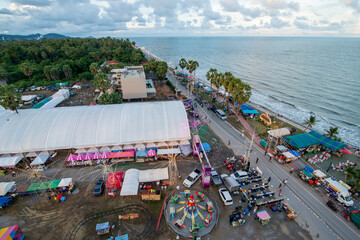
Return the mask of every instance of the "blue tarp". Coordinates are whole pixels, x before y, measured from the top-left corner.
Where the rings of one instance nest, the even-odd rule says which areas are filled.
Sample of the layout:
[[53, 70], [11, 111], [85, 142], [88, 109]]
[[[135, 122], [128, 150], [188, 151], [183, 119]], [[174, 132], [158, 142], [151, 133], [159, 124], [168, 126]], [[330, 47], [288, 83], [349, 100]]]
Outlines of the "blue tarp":
[[241, 110], [252, 110], [254, 109], [246, 104], [242, 104], [241, 106]]
[[205, 87], [205, 91], [212, 92], [214, 91], [210, 88], [208, 87], [207, 87]]
[[146, 157], [147, 155], [147, 151], [137, 151], [136, 153], [136, 157]]
[[0, 207], [2, 207], [7, 204], [8, 204], [9, 201], [10, 203], [11, 197], [0, 197]]
[[309, 172], [312, 173], [315, 171], [310, 167], [308, 166], [305, 166], [304, 169]]
[[290, 153], [294, 155], [296, 157], [298, 157], [302, 155], [298, 152], [294, 150], [290, 151]]
[[241, 111], [245, 114], [258, 114], [260, 113], [256, 110], [243, 110]]
[[[209, 144], [207, 143], [202, 143], [202, 145], [205, 151], [211, 151], [211, 148]], [[204, 150], [202, 149], [201, 149], [202, 151]]]

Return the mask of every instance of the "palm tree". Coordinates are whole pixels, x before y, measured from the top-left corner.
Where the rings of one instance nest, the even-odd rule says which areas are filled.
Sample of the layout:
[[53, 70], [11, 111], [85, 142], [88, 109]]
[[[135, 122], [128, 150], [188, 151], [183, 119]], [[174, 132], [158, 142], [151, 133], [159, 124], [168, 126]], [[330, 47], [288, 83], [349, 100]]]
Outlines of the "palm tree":
[[89, 68], [92, 75], [95, 76], [97, 76], [95, 75], [99, 72], [98, 71], [99, 68], [97, 63], [91, 63]]
[[0, 67], [0, 81], [4, 81], [7, 82], [9, 77], [9, 74], [6, 69], [1, 66]]
[[304, 123], [305, 124], [308, 126], [305, 128], [305, 130], [313, 128], [311, 127], [316, 124], [317, 120], [315, 116], [313, 115], [311, 115], [308, 120], [307, 118]]
[[26, 61], [21, 64], [20, 65], [20, 69], [24, 74], [25, 75], [30, 78], [32, 74], [32, 67], [29, 61]]
[[231, 93], [232, 93], [233, 98], [239, 105], [239, 107], [250, 99], [251, 95], [251, 89], [250, 85], [247, 84], [242, 82], [241, 79], [237, 78], [234, 78], [235, 84], [235, 85]]
[[222, 73], [218, 73], [213, 77], [215, 78], [214, 83], [215, 81], [215, 85], [217, 89], [216, 95], [217, 93], [218, 95], [219, 89], [222, 85], [221, 84], [223, 80], [221, 80], [225, 78], [225, 77]]
[[228, 94], [229, 92], [229, 87], [231, 80], [232, 82], [234, 77], [231, 72], [225, 72], [225, 77], [223, 78], [222, 85], [223, 86], [225, 91], [225, 96], [227, 92]]
[[186, 68], [188, 65], [188, 63], [185, 58], [183, 58], [179, 61], [179, 65], [182, 70], [183, 76], [184, 79], [184, 70], [183, 72], [184, 68]]
[[2, 85], [4, 86], [0, 86], [0, 105], [4, 107], [5, 109], [9, 109], [18, 113], [17, 108], [21, 102], [21, 94], [15, 90], [17, 89], [12, 85]]
[[210, 69], [206, 74], [207, 80], [210, 82], [211, 86], [211, 88], [214, 83], [214, 77], [217, 73], [217, 69], [211, 68]]
[[336, 138], [339, 133], [338, 131], [338, 127], [331, 127], [325, 132], [327, 132], [326, 136], [330, 138]]
[[100, 73], [97, 74], [93, 80], [94, 85], [103, 93], [105, 93], [106, 90], [109, 89], [110, 85], [111, 85], [110, 81], [105, 73], [100, 72]]

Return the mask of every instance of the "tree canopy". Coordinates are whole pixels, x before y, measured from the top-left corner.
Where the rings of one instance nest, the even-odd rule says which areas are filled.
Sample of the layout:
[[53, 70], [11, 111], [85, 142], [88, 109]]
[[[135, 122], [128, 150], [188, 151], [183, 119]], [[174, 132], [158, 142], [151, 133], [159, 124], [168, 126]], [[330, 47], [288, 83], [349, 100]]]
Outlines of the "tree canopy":
[[0, 105], [4, 107], [5, 109], [9, 109], [18, 113], [17, 108], [21, 102], [21, 97], [20, 93], [16, 91], [16, 89], [13, 85], [9, 85], [5, 84], [6, 85], [0, 86]]
[[[6, 80], [9, 84], [13, 84], [19, 88], [34, 85], [48, 85], [55, 82], [76, 80], [82, 78], [89, 80], [98, 72], [94, 66], [98, 66], [106, 60], [116, 60], [125, 65], [138, 65], [146, 60], [144, 54], [138, 49], [134, 49], [128, 39], [114, 39], [109, 37], [100, 39], [86, 38], [52, 39], [14, 41], [0, 41], [0, 80]], [[95, 64], [90, 68], [91, 63]]]
[[146, 73], [153, 72], [156, 74], [159, 79], [165, 79], [167, 71], [168, 66], [166, 62], [164, 61], [158, 61], [154, 59], [150, 59], [144, 66], [144, 70]]
[[111, 94], [105, 93], [100, 96], [98, 101], [100, 105], [113, 104], [118, 104], [122, 103], [122, 99], [119, 93], [115, 92], [113, 93], [109, 93]]

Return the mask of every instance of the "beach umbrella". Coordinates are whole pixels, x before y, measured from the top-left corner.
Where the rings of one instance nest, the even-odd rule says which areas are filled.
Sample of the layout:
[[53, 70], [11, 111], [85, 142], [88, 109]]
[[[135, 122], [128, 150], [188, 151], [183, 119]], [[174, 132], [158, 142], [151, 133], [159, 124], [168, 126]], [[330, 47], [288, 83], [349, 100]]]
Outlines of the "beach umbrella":
[[102, 159], [106, 159], [109, 158], [110, 153], [108, 152], [103, 152], [101, 156]]
[[66, 160], [67, 162], [70, 161], [75, 161], [77, 156], [77, 155], [70, 154]]
[[76, 159], [77, 161], [82, 160], [84, 159], [84, 155], [82, 154], [78, 154], [76, 157]]

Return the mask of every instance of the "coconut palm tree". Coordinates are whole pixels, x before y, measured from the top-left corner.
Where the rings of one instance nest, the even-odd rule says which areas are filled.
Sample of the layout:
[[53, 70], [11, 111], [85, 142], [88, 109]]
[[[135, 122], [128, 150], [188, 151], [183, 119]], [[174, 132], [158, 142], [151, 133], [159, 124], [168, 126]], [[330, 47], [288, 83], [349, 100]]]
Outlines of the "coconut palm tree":
[[234, 77], [231, 72], [225, 72], [224, 76], [225, 76], [223, 80], [222, 85], [223, 86], [225, 91], [225, 96], [227, 92], [228, 94], [229, 92], [229, 87], [230, 83], [233, 79]]
[[338, 131], [338, 127], [331, 127], [325, 132], [327, 133], [326, 136], [330, 138], [336, 138], [339, 133]]
[[305, 120], [304, 124], [308, 125], [307, 126], [305, 129], [305, 130], [310, 129], [311, 129], [313, 125], [315, 125], [317, 121], [318, 121], [314, 115], [312, 115], [307, 119]]
[[185, 58], [183, 58], [179, 61], [179, 65], [182, 70], [183, 76], [184, 79], [184, 67], [185, 69], [188, 65], [188, 63]]
[[217, 69], [211, 68], [210, 69], [206, 74], [207, 80], [210, 82], [211, 86], [211, 88], [214, 83], [214, 77], [217, 73]]
[[220, 73], [218, 73], [214, 76], [215, 80], [215, 85], [217, 89], [217, 92], [216, 92], [218, 95], [220, 87], [222, 86], [222, 82], [225, 77], [224, 74]]
[[21, 94], [15, 90], [17, 89], [12, 85], [2, 85], [4, 86], [0, 86], [0, 105], [4, 107], [5, 109], [9, 109], [18, 113], [17, 108], [21, 102]]
[[97, 74], [93, 80], [94, 85], [103, 93], [105, 93], [106, 90], [109, 89], [110, 85], [111, 85], [110, 81], [105, 73], [100, 72], [100, 73]]
[[241, 79], [237, 78], [233, 78], [236, 83], [232, 92], [231, 91], [234, 100], [239, 104], [239, 107], [250, 99], [251, 95], [251, 89], [250, 85], [247, 84], [242, 82]]

